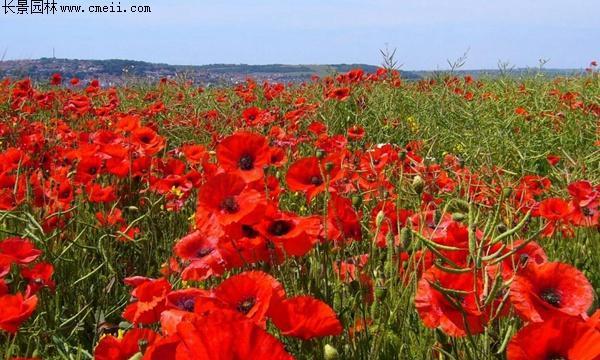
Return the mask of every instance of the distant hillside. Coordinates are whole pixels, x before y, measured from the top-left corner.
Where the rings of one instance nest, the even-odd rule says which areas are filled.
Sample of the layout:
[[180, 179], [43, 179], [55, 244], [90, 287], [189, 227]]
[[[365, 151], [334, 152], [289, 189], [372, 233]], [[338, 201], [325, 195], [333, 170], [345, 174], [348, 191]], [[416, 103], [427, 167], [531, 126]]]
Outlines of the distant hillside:
[[[195, 83], [206, 85], [230, 84], [244, 81], [248, 76], [260, 81], [283, 82], [301, 82], [308, 81], [314, 75], [324, 76], [348, 71], [359, 67], [368, 73], [375, 72], [378, 67], [366, 64], [291, 65], [278, 64], [262, 65], [232, 64], [217, 64], [193, 66], [161, 64], [139, 61], [114, 59], [110, 60], [88, 60], [45, 58], [40, 59], [0, 61], [0, 79], [7, 76], [15, 78], [29, 77], [38, 81], [47, 81], [52, 74], [59, 73], [66, 78], [77, 77], [83, 80], [96, 78], [107, 84], [119, 84], [131, 79], [151, 81], [156, 81], [161, 78], [172, 78], [177, 77], [191, 80]], [[422, 78], [434, 76], [441, 72], [431, 71], [401, 71], [401, 76], [407, 80], [417, 80]], [[460, 76], [470, 74], [476, 77], [483, 76], [497, 76], [503, 73], [498, 70], [461, 70], [454, 73]], [[577, 74], [583, 71], [575, 69], [545, 69], [540, 72], [552, 77]], [[512, 69], [507, 75], [514, 76], [525, 76], [540, 73], [539, 69], [527, 69]]]
[[[129, 78], [138, 78], [153, 81], [162, 78], [184, 77], [197, 83], [208, 84], [228, 84], [243, 81], [249, 76], [261, 80], [266, 80], [280, 82], [298, 82], [307, 81], [315, 74], [321, 76], [348, 71], [355, 68], [361, 68], [367, 73], [376, 72], [377, 66], [362, 64], [301, 65], [285, 65], [281, 64], [263, 65], [231, 64], [219, 64], [192, 66], [161, 64], [129, 60], [87, 60], [42, 58], [31, 60], [13, 60], [0, 62], [0, 77], [8, 76], [17, 78], [30, 77], [35, 80], [46, 81], [53, 73], [60, 73], [66, 78], [77, 77], [81, 79], [97, 78], [107, 82], [119, 83]], [[412, 76], [407, 73], [407, 77]]]

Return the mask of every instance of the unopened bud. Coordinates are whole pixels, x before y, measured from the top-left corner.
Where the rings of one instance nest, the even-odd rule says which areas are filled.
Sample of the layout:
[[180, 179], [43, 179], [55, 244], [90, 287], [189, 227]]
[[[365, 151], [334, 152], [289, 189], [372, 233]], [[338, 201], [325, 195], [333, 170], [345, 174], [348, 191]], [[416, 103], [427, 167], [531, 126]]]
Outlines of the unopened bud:
[[423, 191], [425, 183], [422, 177], [418, 175], [416, 175], [413, 180], [412, 184], [412, 188], [414, 189], [417, 194], [421, 194]]
[[332, 171], [334, 167], [334, 163], [332, 162], [327, 162], [325, 165], [325, 169], [328, 173]]
[[507, 229], [506, 225], [501, 223], [497, 225], [497, 230], [499, 233], [503, 233], [507, 231]]
[[355, 207], [360, 207], [362, 204], [362, 197], [358, 196], [354, 195], [356, 196], [352, 196], [352, 205]]
[[326, 153], [325, 150], [321, 149], [317, 149], [316, 152], [316, 154], [317, 158], [321, 159], [325, 157]]
[[457, 222], [461, 222], [466, 219], [466, 215], [463, 213], [457, 212], [452, 214], [452, 220], [456, 221]]
[[376, 226], [379, 228], [383, 222], [385, 217], [385, 213], [381, 210], [377, 213], [376, 218]]
[[339, 358], [339, 354], [336, 348], [329, 344], [326, 344], [324, 347], [324, 358], [327, 360], [332, 360], [337, 359]]
[[401, 229], [400, 236], [401, 242], [403, 249], [407, 249], [411, 242], [412, 234], [410, 229], [405, 227]]

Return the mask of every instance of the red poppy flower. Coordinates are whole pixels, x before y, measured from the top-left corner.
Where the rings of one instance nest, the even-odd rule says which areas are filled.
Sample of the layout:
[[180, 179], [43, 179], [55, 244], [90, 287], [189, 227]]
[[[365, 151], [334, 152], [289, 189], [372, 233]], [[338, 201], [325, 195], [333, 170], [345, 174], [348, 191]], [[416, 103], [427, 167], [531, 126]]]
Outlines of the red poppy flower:
[[568, 215], [570, 214], [571, 210], [568, 202], [562, 199], [558, 198], [548, 198], [539, 203], [539, 215], [550, 221], [556, 221], [565, 220]]
[[197, 230], [187, 235], [178, 241], [174, 248], [175, 254], [184, 260], [191, 261], [182, 272], [182, 278], [185, 280], [194, 280], [201, 281], [207, 279], [212, 276], [219, 276], [225, 271], [227, 264], [223, 257], [220, 247], [218, 237], [205, 233], [206, 227], [201, 230]]
[[284, 346], [275, 338], [238, 313], [231, 311], [221, 310], [213, 312], [206, 316], [184, 317], [176, 326], [176, 333], [166, 338], [161, 339], [148, 348], [144, 358], [150, 360], [176, 359], [181, 360], [208, 359], [222, 360], [233, 359], [262, 360], [293, 360], [294, 358], [286, 352]]
[[555, 262], [549, 262], [537, 266], [533, 264], [516, 276], [510, 286], [510, 298], [513, 305], [520, 317], [527, 321], [540, 322], [548, 319], [560, 313], [575, 316], [583, 314], [589, 309], [593, 302], [593, 291], [592, 287], [584, 275], [574, 267], [566, 264]]
[[343, 328], [334, 311], [328, 305], [321, 301], [309, 296], [299, 296], [288, 299], [274, 305], [269, 314], [273, 322], [280, 330], [283, 335], [297, 337], [306, 340], [318, 337], [341, 335]]
[[[324, 161], [320, 161], [317, 157], [306, 157], [298, 160], [291, 165], [286, 175], [286, 181], [290, 190], [295, 191], [301, 191], [306, 192], [308, 202], [316, 195], [321, 192], [325, 191], [326, 183], [328, 178], [330, 184], [341, 177], [342, 173], [340, 169], [341, 161], [332, 157], [328, 157]], [[326, 163], [332, 164], [331, 170], [327, 174]], [[334, 190], [330, 187], [330, 191]]]
[[561, 157], [557, 155], [549, 154], [546, 159], [551, 166], [555, 166], [560, 162], [561, 158]]
[[137, 145], [140, 150], [147, 156], [151, 156], [156, 154], [163, 149], [165, 144], [165, 140], [152, 129], [148, 127], [139, 127], [132, 131], [131, 136], [131, 140], [133, 144]]
[[[448, 273], [433, 267], [424, 273], [418, 284], [415, 300], [415, 305], [418, 313], [426, 327], [433, 328], [439, 328], [449, 336], [458, 337], [464, 336], [468, 333], [475, 334], [484, 331], [485, 317], [478, 305], [478, 294], [481, 294], [482, 288], [479, 280], [475, 279], [472, 272], [462, 273]], [[446, 294], [435, 288], [433, 284], [437, 284], [442, 288], [458, 291], [455, 295], [450, 292]], [[478, 289], [476, 294], [473, 290]]]
[[181, 150], [190, 164], [200, 164], [208, 159], [208, 153], [206, 149], [203, 145], [184, 145]]
[[197, 213], [197, 219], [200, 221], [205, 221], [213, 216], [221, 226], [226, 226], [234, 223], [249, 224], [255, 223], [262, 217], [266, 205], [266, 201], [263, 195], [259, 192], [253, 189], [248, 189], [245, 182], [240, 176], [227, 173], [212, 176], [200, 190]]
[[9, 290], [7, 285], [4, 279], [1, 278], [2, 274], [0, 272], [0, 296], [7, 294]]
[[166, 298], [167, 294], [171, 289], [171, 284], [165, 279], [153, 279], [143, 282], [132, 291], [132, 295], [138, 300], [128, 305], [125, 309], [122, 315], [125, 319], [135, 324], [150, 324], [156, 322], [160, 319], [161, 312], [166, 309]]
[[40, 256], [42, 252], [36, 248], [34, 244], [29, 239], [17, 237], [11, 237], [0, 241], [0, 257], [3, 257], [13, 263], [22, 264], [28, 264], [36, 260]]
[[175, 309], [178, 309], [189, 312], [193, 312], [195, 307], [196, 299], [200, 297], [208, 297], [212, 294], [209, 291], [201, 289], [191, 288], [180, 290], [170, 292], [167, 296], [167, 307]]
[[137, 353], [145, 350], [146, 346], [151, 346], [154, 342], [161, 338], [155, 332], [149, 329], [134, 328], [126, 332], [122, 338], [120, 339], [110, 335], [101, 338], [101, 339], [94, 350], [94, 358], [97, 360], [127, 360], [131, 358]]
[[260, 179], [264, 176], [264, 167], [270, 164], [270, 153], [266, 138], [263, 135], [246, 132], [238, 132], [222, 140], [216, 149], [218, 162], [225, 170], [241, 176], [247, 182], [251, 182]]
[[[546, 254], [543, 249], [538, 243], [531, 241], [524, 244], [524, 240], [516, 240], [506, 248], [506, 252], [514, 251], [514, 253], [509, 257], [503, 260], [502, 265], [503, 276], [505, 280], [511, 279], [514, 275], [531, 264], [538, 265], [545, 263], [548, 259]], [[488, 253], [494, 253], [494, 249], [490, 249]], [[497, 244], [498, 248], [501, 244]]]
[[335, 99], [341, 101], [343, 101], [349, 98], [350, 94], [350, 88], [346, 87], [342, 87], [340, 88], [334, 88], [330, 90], [326, 93], [326, 98], [329, 99]]
[[341, 281], [348, 283], [357, 280], [359, 276], [362, 272], [364, 268], [367, 264], [369, 259], [369, 254], [362, 254], [349, 259], [345, 261], [341, 261], [334, 263], [334, 272], [339, 276]]
[[75, 178], [76, 182], [82, 184], [86, 184], [90, 182], [100, 175], [102, 167], [102, 159], [96, 156], [90, 156], [84, 158], [78, 163], [76, 171]]
[[4, 330], [11, 333], [15, 333], [24, 321], [26, 321], [32, 314], [37, 306], [38, 298], [34, 295], [28, 298], [24, 299], [22, 295], [19, 293], [15, 295], [6, 295], [0, 296], [0, 329]]
[[569, 184], [568, 190], [572, 198], [571, 204], [572, 204], [573, 211], [570, 215], [570, 221], [577, 226], [585, 226], [589, 227], [596, 226], [600, 223], [600, 187], [598, 186], [594, 187], [589, 181], [582, 180]]
[[231, 309], [239, 312], [249, 318], [256, 324], [262, 327], [265, 327], [266, 314], [270, 307], [273, 298], [278, 302], [285, 296], [285, 292], [281, 284], [271, 276], [263, 272], [257, 271], [249, 271], [231, 277], [222, 282], [218, 287], [214, 289], [214, 296]]
[[43, 287], [47, 287], [54, 292], [55, 284], [53, 280], [52, 281], [52, 276], [54, 272], [54, 268], [52, 264], [45, 262], [41, 262], [37, 264], [30, 268], [25, 268], [21, 269], [21, 275], [24, 279], [29, 281], [27, 289], [27, 294], [30, 295], [35, 294], [39, 289]]
[[359, 140], [363, 138], [365, 134], [365, 130], [362, 126], [354, 125], [348, 131], [348, 138], [354, 140]]
[[115, 194], [115, 190], [113, 186], [109, 186], [103, 187], [102, 185], [94, 183], [90, 183], [86, 188], [86, 193], [87, 191], [89, 201], [92, 203], [106, 203], [115, 201], [118, 198]]
[[520, 330], [511, 340], [507, 348], [507, 360], [537, 360], [558, 359], [581, 360], [600, 360], [600, 332], [587, 324], [579, 318], [559, 315], [540, 323], [531, 323]]
[[340, 196], [334, 193], [329, 201], [327, 217], [328, 222], [327, 231], [327, 238], [332, 241], [337, 242], [344, 242], [348, 240], [361, 240], [362, 236], [361, 227], [358, 215], [354, 209], [353, 209], [351, 200]]
[[320, 219], [316, 216], [306, 217], [301, 217], [291, 213], [272, 211], [267, 216], [256, 228], [266, 239], [272, 242], [278, 252], [279, 258], [283, 258], [285, 255], [296, 256], [304, 256], [318, 241], [318, 237], [321, 231]]
[[51, 76], [50, 83], [50, 84], [56, 86], [61, 84], [62, 82], [62, 78], [61, 74], [57, 73], [55, 73]]

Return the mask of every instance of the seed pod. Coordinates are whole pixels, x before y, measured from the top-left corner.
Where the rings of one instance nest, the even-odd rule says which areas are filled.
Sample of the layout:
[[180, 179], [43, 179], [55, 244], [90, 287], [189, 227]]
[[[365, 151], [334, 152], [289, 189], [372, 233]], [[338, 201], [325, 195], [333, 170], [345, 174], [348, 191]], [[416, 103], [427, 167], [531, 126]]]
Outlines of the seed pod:
[[324, 158], [326, 154], [325, 150], [321, 149], [317, 149], [316, 152], [316, 154], [317, 158], [322, 159]]

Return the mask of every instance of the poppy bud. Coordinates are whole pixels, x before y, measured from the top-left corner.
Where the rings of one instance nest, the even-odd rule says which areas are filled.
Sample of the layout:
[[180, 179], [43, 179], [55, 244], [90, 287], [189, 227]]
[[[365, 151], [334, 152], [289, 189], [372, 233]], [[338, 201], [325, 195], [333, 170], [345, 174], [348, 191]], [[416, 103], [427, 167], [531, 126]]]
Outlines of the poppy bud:
[[418, 175], [416, 175], [413, 180], [412, 185], [413, 190], [418, 194], [421, 194], [423, 191], [425, 183], [422, 177]]
[[327, 360], [332, 360], [337, 359], [339, 358], [339, 354], [336, 348], [329, 344], [326, 344], [324, 347], [324, 358]]
[[497, 225], [497, 230], [499, 233], [503, 233], [507, 231], [507, 229], [506, 225], [501, 223]]
[[452, 214], [452, 220], [457, 222], [461, 222], [466, 219], [466, 215], [463, 213], [457, 212]]
[[408, 248], [411, 242], [412, 232], [411, 234], [411, 230], [405, 227], [401, 229], [400, 236], [402, 246], [404, 249]]
[[512, 192], [512, 188], [511, 187], [507, 187], [502, 190], [503, 192], [504, 197], [506, 197], [510, 196]]
[[456, 211], [463, 212], [468, 212], [469, 210], [469, 203], [466, 201], [461, 199], [456, 199], [454, 202], [455, 207], [456, 205]]
[[381, 225], [385, 217], [385, 213], [381, 210], [377, 213], [376, 217], [376, 221], [375, 222], [378, 229]]
[[359, 196], [355, 196], [357, 195], [353, 196], [352, 197], [352, 205], [355, 207], [360, 207], [362, 203], [362, 198]]
[[317, 149], [316, 152], [316, 154], [317, 158], [322, 159], [324, 158], [326, 154], [325, 150], [321, 149]]
[[328, 173], [332, 171], [334, 167], [334, 164], [331, 162], [327, 162], [325, 165], [325, 169]]

